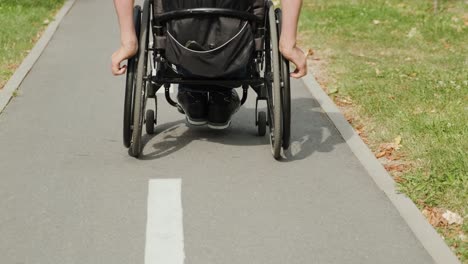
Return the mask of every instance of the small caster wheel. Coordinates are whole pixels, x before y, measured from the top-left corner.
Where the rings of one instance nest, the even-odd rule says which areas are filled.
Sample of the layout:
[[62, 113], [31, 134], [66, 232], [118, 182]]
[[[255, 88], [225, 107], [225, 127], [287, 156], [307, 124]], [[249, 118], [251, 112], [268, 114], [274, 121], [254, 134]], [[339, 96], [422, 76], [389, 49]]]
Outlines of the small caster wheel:
[[146, 130], [147, 134], [151, 135], [154, 134], [155, 130], [154, 131], [155, 123], [155, 112], [152, 110], [147, 110], [146, 113]]
[[266, 114], [264, 111], [260, 111], [258, 114], [257, 120], [258, 136], [265, 136], [266, 132], [267, 120]]

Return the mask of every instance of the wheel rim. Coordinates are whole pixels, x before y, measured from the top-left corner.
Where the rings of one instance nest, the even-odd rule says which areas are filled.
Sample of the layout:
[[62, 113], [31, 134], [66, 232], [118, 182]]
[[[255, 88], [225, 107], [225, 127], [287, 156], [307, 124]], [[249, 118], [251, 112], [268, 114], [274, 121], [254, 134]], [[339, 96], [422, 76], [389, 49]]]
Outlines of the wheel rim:
[[281, 92], [280, 63], [278, 34], [277, 29], [275, 12], [271, 3], [268, 12], [268, 21], [270, 32], [270, 40], [268, 45], [271, 45], [271, 51], [266, 50], [271, 53], [272, 71], [268, 71], [273, 73], [273, 82], [267, 87], [268, 97], [272, 101], [268, 102], [269, 110], [270, 132], [270, 139], [273, 157], [277, 159], [280, 158], [281, 153], [283, 125], [282, 124], [282, 107]]
[[[135, 74], [135, 70], [137, 66], [138, 54], [129, 59], [127, 65], [127, 69], [126, 84], [124, 104], [124, 109], [123, 132], [123, 142], [125, 147], [129, 148], [131, 144], [132, 133], [133, 119], [133, 104], [135, 92], [135, 83], [136, 79]], [[141, 6], [135, 6], [134, 11], [134, 20], [135, 30], [138, 37], [140, 32], [141, 16]]]
[[144, 117], [143, 119], [142, 113], [144, 113], [146, 102], [146, 88], [147, 82], [145, 78], [147, 74], [148, 52], [149, 21], [150, 17], [149, 11], [149, 0], [145, 0], [143, 8], [139, 46], [139, 50], [138, 69], [136, 79], [136, 83], [134, 103], [133, 124], [132, 140], [131, 145], [130, 151], [132, 156], [137, 157], [141, 154], [141, 136], [143, 123]]
[[[289, 61], [287, 60], [280, 53], [280, 57], [281, 63], [280, 65], [281, 69], [281, 89], [283, 118], [282, 122], [283, 125], [282, 146], [285, 150], [289, 148], [291, 139], [291, 101], [290, 78], [290, 74]], [[281, 37], [282, 15], [282, 11], [278, 7], [275, 11], [277, 22], [277, 31]]]

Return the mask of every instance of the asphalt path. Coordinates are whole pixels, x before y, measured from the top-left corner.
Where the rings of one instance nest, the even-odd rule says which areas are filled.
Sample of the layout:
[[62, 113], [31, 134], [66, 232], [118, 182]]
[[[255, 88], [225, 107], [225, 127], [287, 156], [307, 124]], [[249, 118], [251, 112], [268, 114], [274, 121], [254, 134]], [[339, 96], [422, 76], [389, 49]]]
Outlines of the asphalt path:
[[235, 116], [231, 128], [224, 131], [188, 127], [180, 114], [160, 97], [157, 135], [144, 137], [144, 152], [140, 160], [129, 157], [122, 143], [122, 126], [124, 78], [110, 75], [110, 55], [117, 47], [119, 36], [112, 1], [79, 0], [65, 18], [43, 54], [21, 85], [19, 94], [0, 115], [0, 263], [90, 264], [111, 263], [205, 264], [210, 263], [294, 264], [325, 263], [434, 263], [429, 255], [382, 191], [377, 187], [318, 104], [299, 81], [294, 81], [292, 89], [293, 141], [289, 158], [278, 163], [272, 158], [267, 137], [257, 137], [254, 122], [254, 94]]

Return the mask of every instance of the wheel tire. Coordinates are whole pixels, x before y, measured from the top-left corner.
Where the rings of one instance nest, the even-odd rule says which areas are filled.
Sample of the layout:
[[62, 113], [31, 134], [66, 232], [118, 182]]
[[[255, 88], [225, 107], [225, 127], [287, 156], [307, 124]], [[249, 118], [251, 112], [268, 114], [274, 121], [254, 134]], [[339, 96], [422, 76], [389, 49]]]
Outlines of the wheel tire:
[[142, 148], [141, 141], [143, 117], [146, 101], [146, 80], [143, 80], [147, 73], [148, 53], [149, 22], [150, 20], [150, 10], [149, 0], [145, 0], [143, 5], [141, 26], [139, 42], [138, 65], [136, 79], [136, 85], [134, 99], [133, 123], [132, 140], [129, 152], [130, 155], [137, 158], [141, 153]]
[[270, 32], [269, 34], [270, 38], [272, 57], [272, 71], [273, 75], [272, 92], [270, 95], [274, 98], [268, 98], [273, 101], [270, 104], [273, 108], [269, 114], [274, 116], [271, 117], [272, 125], [270, 122], [270, 138], [272, 154], [275, 159], [281, 159], [282, 140], [283, 131], [282, 118], [283, 114], [282, 107], [281, 79], [280, 64], [279, 40], [276, 19], [273, 3], [270, 1], [268, 5], [268, 24]]
[[154, 110], [147, 110], [146, 113], [145, 125], [146, 127], [146, 133], [150, 135], [154, 134], [155, 130], [155, 114]]
[[[123, 142], [125, 147], [129, 148], [131, 144], [132, 131], [133, 119], [133, 105], [135, 85], [135, 74], [137, 65], [137, 55], [128, 60], [127, 65], [126, 83], [124, 105], [123, 131]], [[134, 11], [134, 20], [135, 30], [138, 36], [140, 31], [141, 15], [141, 6], [135, 6]]]
[[265, 136], [267, 127], [267, 117], [266, 112], [262, 111], [260, 111], [259, 113], [258, 111], [257, 122], [258, 136], [262, 137]]
[[[289, 149], [291, 140], [291, 101], [290, 76], [290, 72], [289, 61], [280, 54], [281, 60], [281, 72], [282, 94], [283, 126], [283, 131], [282, 144], [283, 150]], [[280, 21], [277, 25], [278, 31], [281, 37], [282, 14], [282, 10], [278, 8], [275, 12], [276, 12], [277, 21]]]
[[283, 83], [284, 83], [282, 91], [283, 105], [283, 137], [282, 146], [284, 150], [289, 149], [291, 140], [291, 98], [290, 79], [289, 62], [282, 56], [282, 63]]

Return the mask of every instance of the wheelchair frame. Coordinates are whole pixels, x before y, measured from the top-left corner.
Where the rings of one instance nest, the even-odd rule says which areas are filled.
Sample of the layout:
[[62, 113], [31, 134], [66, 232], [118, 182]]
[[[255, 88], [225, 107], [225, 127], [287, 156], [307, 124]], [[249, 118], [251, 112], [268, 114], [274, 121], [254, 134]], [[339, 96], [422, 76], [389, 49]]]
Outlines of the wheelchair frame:
[[[134, 6], [134, 19], [137, 35], [139, 39], [139, 51], [134, 57], [128, 60], [127, 69], [124, 109], [123, 136], [124, 145], [129, 149], [129, 155], [139, 157], [142, 151], [142, 144], [141, 140], [144, 123], [147, 134], [154, 134], [154, 127], [157, 122], [157, 91], [164, 86], [165, 97], [168, 103], [183, 112], [176, 102], [170, 97], [170, 84], [181, 84], [218, 85], [230, 87], [242, 87], [243, 91], [241, 102], [242, 106], [247, 100], [249, 86], [257, 93], [255, 116], [259, 136], [264, 136], [268, 125], [272, 153], [275, 159], [281, 159], [281, 150], [287, 150], [290, 144], [291, 124], [291, 104], [289, 62], [279, 53], [279, 40], [281, 25], [281, 12], [279, 8], [275, 9], [272, 1], [265, 1], [265, 20], [260, 19], [252, 13], [234, 10], [217, 8], [201, 8], [177, 10], [155, 15], [152, 7], [153, 1], [145, 0], [143, 6]], [[164, 56], [164, 38], [165, 23], [170, 20], [198, 16], [219, 16], [236, 18], [250, 22], [257, 37], [262, 40], [260, 45], [256, 45], [255, 56], [250, 64], [248, 74], [249, 78], [241, 79], [212, 79], [188, 78], [176, 72], [167, 61]], [[258, 104], [261, 100], [267, 102], [267, 112], [258, 111]], [[147, 109], [146, 102], [150, 98], [155, 100], [155, 110]], [[153, 46], [149, 46], [150, 30], [153, 38]], [[148, 58], [152, 59], [150, 65], [156, 65], [148, 70]], [[211, 89], [200, 89], [209, 92]]]

